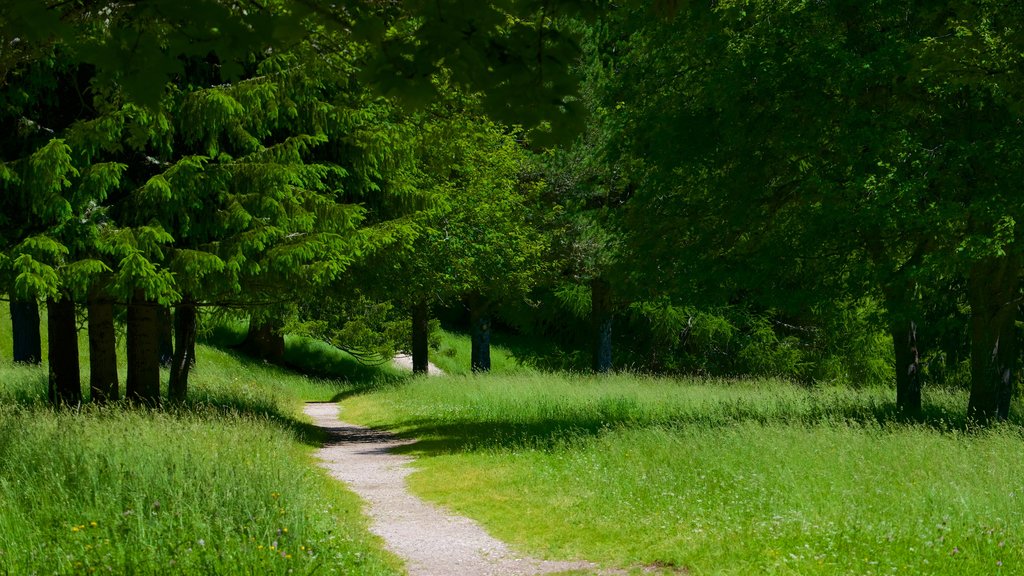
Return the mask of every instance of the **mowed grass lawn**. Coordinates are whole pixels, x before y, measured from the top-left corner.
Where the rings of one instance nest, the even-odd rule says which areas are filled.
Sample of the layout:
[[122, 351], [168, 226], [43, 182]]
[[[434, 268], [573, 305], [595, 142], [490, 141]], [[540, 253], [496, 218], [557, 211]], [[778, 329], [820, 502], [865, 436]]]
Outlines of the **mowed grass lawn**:
[[[46, 367], [28, 368], [0, 362], [0, 574], [187, 574], [191, 575], [336, 574], [390, 575], [403, 573], [399, 565], [367, 531], [359, 500], [315, 466], [312, 453], [321, 440], [316, 429], [302, 423], [300, 409], [304, 400], [329, 400], [352, 389], [344, 382], [308, 378], [200, 345], [190, 404], [181, 408], [157, 410], [85, 407], [79, 410], [54, 411], [45, 404]], [[83, 376], [89, 373], [83, 356]]]
[[1024, 438], [1018, 423], [981, 431], [966, 430], [959, 419], [967, 400], [961, 392], [927, 391], [928, 424], [905, 423], [892, 414], [890, 390], [807, 389], [782, 382], [716, 382], [678, 381], [623, 375], [604, 377], [517, 374], [416, 379], [345, 399], [342, 418], [423, 439], [408, 450], [419, 458], [410, 481], [414, 492], [482, 521], [492, 533], [531, 553], [558, 558], [582, 558], [633, 571], [709, 574], [1024, 574]]

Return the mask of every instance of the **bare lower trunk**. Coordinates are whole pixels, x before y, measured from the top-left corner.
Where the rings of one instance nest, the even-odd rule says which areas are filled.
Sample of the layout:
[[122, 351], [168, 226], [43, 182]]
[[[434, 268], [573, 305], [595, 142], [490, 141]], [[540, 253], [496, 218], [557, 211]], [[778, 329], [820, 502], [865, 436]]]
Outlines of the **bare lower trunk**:
[[1008, 416], [1010, 403], [1014, 394], [1015, 380], [1016, 342], [1015, 325], [1019, 285], [1020, 257], [1014, 254], [988, 258], [974, 264], [970, 271], [968, 281], [968, 296], [971, 307], [971, 376], [972, 382], [968, 407], [968, 418], [980, 424], [985, 424], [995, 420], [1005, 420]]
[[921, 366], [917, 338], [917, 326], [914, 321], [892, 322], [890, 329], [893, 342], [896, 373], [896, 404], [901, 412], [912, 415], [919, 414], [922, 408], [922, 385], [920, 375]]
[[591, 320], [594, 340], [593, 345], [592, 367], [595, 372], [602, 373], [610, 371], [612, 367], [612, 309], [611, 286], [607, 281], [600, 279], [594, 279], [591, 283], [591, 291], [592, 301]]
[[491, 331], [491, 320], [486, 304], [482, 298], [471, 298], [470, 303], [471, 343], [471, 370], [475, 373], [485, 373], [490, 371], [491, 367], [490, 349]]
[[90, 397], [93, 402], [99, 404], [117, 400], [119, 395], [114, 318], [114, 310], [112, 302], [97, 295], [91, 295], [88, 305], [88, 327], [90, 358]]
[[59, 300], [47, 299], [48, 363], [49, 367], [48, 398], [55, 405], [75, 406], [81, 403], [82, 399], [75, 307], [74, 302], [63, 295]]
[[285, 349], [284, 337], [282, 332], [280, 323], [271, 321], [257, 321], [250, 319], [248, 333], [241, 346], [247, 353], [272, 363], [278, 364], [283, 362]]
[[144, 299], [141, 292], [137, 292], [128, 307], [127, 332], [127, 360], [128, 366], [126, 386], [126, 396], [130, 401], [154, 406], [159, 403], [160, 384], [158, 304]]
[[41, 344], [40, 321], [38, 302], [33, 298], [26, 300], [18, 300], [12, 295], [9, 306], [12, 325], [13, 352], [12, 357], [13, 361], [19, 363], [33, 364], [37, 365], [41, 363]]
[[174, 352], [172, 322], [173, 322], [170, 308], [165, 306], [160, 306], [158, 314], [159, 332], [159, 347], [160, 367], [169, 368], [173, 359]]
[[187, 398], [189, 370], [193, 364], [194, 347], [197, 333], [197, 317], [195, 305], [191, 303], [182, 303], [177, 306], [175, 312], [175, 351], [171, 366], [168, 395], [171, 402], [182, 402]]
[[429, 315], [430, 309], [428, 304], [424, 299], [413, 305], [412, 314], [412, 361], [414, 374], [427, 374], [429, 365], [429, 348], [428, 344], [429, 336]]

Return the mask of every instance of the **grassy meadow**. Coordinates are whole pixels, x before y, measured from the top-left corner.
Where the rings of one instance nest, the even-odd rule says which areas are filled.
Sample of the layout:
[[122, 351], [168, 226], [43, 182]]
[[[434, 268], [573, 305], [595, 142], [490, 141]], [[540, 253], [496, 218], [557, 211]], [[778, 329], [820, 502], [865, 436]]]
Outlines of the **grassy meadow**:
[[[0, 361], [0, 574], [401, 574], [400, 563], [382, 550], [379, 541], [368, 533], [359, 500], [313, 464], [312, 449], [320, 443], [317, 429], [303, 423], [298, 411], [305, 400], [330, 400], [352, 392], [351, 383], [306, 377], [259, 363], [200, 344], [189, 405], [163, 410], [129, 410], [118, 406], [55, 411], [45, 404], [46, 368], [17, 366]], [[313, 356], [336, 367], [352, 361], [311, 346], [293, 351], [300, 359]], [[0, 339], [0, 348], [9, 354], [10, 344]]]
[[982, 431], [965, 430], [961, 417], [966, 399], [959, 391], [929, 390], [926, 399], [928, 424], [905, 421], [892, 413], [891, 390], [807, 389], [776, 381], [683, 381], [623, 375], [602, 377], [521, 373], [480, 377], [421, 378], [348, 398], [343, 403], [343, 418], [422, 439], [407, 449], [417, 457], [418, 471], [409, 479], [415, 492], [483, 522], [496, 536], [532, 553], [555, 558], [582, 558], [643, 573], [746, 574], [1011, 574], [1024, 572], [1024, 440], [1019, 423]]
[[[367, 367], [320, 343], [288, 338], [286, 362], [312, 376], [247, 359], [230, 350], [242, 338], [243, 326], [226, 324], [201, 343], [188, 405], [160, 410], [127, 410], [119, 406], [55, 411], [45, 404], [46, 368], [0, 364], [0, 574], [401, 574], [401, 565], [368, 533], [358, 500], [312, 464], [311, 453], [321, 438], [298, 414], [304, 401], [342, 401], [343, 418], [421, 439], [404, 449], [418, 458], [409, 485], [419, 495], [474, 518], [519, 550], [554, 559], [584, 559], [637, 574], [1014, 574], [1024, 572], [1024, 436], [1020, 419], [989, 430], [968, 430], [962, 419], [966, 397], [959, 391], [927, 389], [925, 417], [915, 422], [894, 414], [890, 389], [803, 388], [786, 382], [678, 380], [621, 374], [603, 377], [546, 373], [523, 364], [514, 346], [494, 348], [492, 375], [468, 376], [469, 338], [446, 332], [431, 359], [451, 375], [437, 378], [402, 376], [388, 366]], [[10, 350], [5, 334], [0, 315], [0, 350]]]

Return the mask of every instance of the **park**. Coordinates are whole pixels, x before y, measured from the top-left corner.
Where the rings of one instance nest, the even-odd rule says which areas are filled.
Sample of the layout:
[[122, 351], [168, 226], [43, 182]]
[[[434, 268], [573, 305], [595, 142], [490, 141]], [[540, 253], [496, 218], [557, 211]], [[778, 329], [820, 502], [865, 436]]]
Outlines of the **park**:
[[1024, 432], [1019, 390], [1024, 200], [1024, 7], [983, 0], [855, 2], [515, 0], [418, 2], [9, 0], [0, 7], [0, 526], [0, 570], [9, 574], [260, 574], [473, 575], [564, 574], [1012, 574], [1024, 572]]

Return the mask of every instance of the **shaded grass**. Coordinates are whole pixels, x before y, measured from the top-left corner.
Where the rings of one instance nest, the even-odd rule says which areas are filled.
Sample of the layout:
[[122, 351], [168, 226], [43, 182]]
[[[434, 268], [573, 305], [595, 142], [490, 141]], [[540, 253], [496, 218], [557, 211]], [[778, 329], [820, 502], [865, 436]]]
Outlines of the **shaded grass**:
[[[284, 362], [285, 366], [299, 373], [309, 376], [358, 383], [368, 383], [386, 379], [395, 379], [405, 376], [392, 367], [389, 362], [381, 362], [374, 364], [362, 363], [353, 356], [326, 343], [304, 337], [286, 336]], [[237, 357], [245, 357], [238, 349], [247, 334], [247, 325], [242, 322], [230, 322], [224, 321], [213, 326], [202, 340], [219, 349], [235, 353]]]
[[893, 410], [890, 390], [804, 389], [782, 382], [682, 382], [620, 375], [606, 378], [529, 375], [514, 377], [424, 379], [347, 399], [344, 417], [424, 439], [407, 449], [420, 457], [410, 483], [415, 492], [482, 521], [495, 534], [536, 554], [564, 558], [578, 557], [618, 566], [709, 574], [1019, 573], [1024, 570], [1024, 543], [1018, 529], [1024, 522], [1024, 461], [1019, 458], [1024, 442], [1019, 423], [982, 431], [965, 430], [961, 416], [967, 399], [958, 392], [930, 390], [926, 398], [927, 423], [901, 418]]

